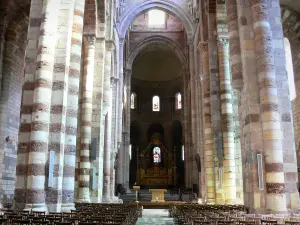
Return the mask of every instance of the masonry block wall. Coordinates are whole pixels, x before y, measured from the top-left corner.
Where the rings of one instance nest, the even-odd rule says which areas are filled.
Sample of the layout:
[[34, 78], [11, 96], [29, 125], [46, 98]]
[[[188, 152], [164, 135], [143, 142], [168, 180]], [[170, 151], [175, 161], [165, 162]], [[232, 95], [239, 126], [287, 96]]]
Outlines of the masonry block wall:
[[[28, 24], [28, 0], [22, 3], [15, 1], [2, 1], [0, 4], [0, 19], [0, 74], [1, 79], [0, 116], [0, 189], [0, 200], [2, 204], [8, 203], [12, 203], [14, 196], [16, 169], [16, 163], [18, 144], [18, 136], [20, 125], [20, 111], [24, 70], [24, 62]], [[20, 7], [24, 7], [20, 11]]]

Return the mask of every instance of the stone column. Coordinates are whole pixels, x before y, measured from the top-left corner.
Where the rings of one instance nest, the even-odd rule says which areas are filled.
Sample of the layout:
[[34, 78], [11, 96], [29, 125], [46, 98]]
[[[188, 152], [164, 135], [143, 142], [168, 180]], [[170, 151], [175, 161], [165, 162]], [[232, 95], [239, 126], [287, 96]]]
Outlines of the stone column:
[[68, 98], [67, 104], [65, 145], [64, 154], [65, 154], [64, 158], [63, 179], [62, 184], [63, 188], [62, 193], [62, 212], [68, 212], [74, 208], [75, 184], [75, 174], [76, 152], [76, 142], [78, 110], [79, 84], [81, 68], [81, 55], [82, 43], [83, 25], [83, 21], [85, 1], [77, 0], [75, 2], [74, 16], [73, 23], [72, 40], [70, 56], [70, 62], [68, 92]]
[[114, 197], [115, 195], [115, 184], [116, 168], [115, 161], [116, 163], [117, 145], [117, 123], [116, 119], [117, 115], [116, 116], [117, 106], [117, 90], [118, 78], [114, 77], [111, 77], [111, 82], [112, 102], [112, 120], [111, 139], [112, 143], [111, 160], [111, 170], [110, 179], [111, 191], [112, 201], [114, 202], [118, 200]]
[[95, 59], [95, 63], [93, 95], [93, 114], [92, 133], [93, 143], [92, 147], [96, 158], [93, 162], [93, 169], [96, 169], [93, 172], [93, 179], [96, 180], [92, 182], [96, 182], [95, 188], [93, 188], [92, 197], [91, 201], [99, 204], [102, 200], [103, 182], [103, 175], [104, 143], [104, 120], [103, 111], [104, 109], [103, 104], [104, 82], [105, 53], [105, 42], [104, 38], [97, 38], [96, 40]]
[[124, 165], [124, 186], [128, 192], [129, 190], [130, 192], [129, 185], [129, 181], [130, 161], [129, 151], [130, 145], [130, 127], [131, 119], [130, 115], [131, 111], [130, 104], [131, 100], [130, 95], [131, 97], [131, 79], [132, 71], [128, 69], [126, 69], [125, 74], [126, 95], [125, 115], [125, 132], [124, 130], [125, 135], [124, 150], [123, 148], [124, 154], [124, 160], [125, 158]]
[[190, 100], [191, 104], [190, 106], [191, 136], [191, 147], [190, 152], [191, 152], [190, 156], [190, 160], [191, 170], [190, 169], [191, 177], [191, 185], [193, 188], [193, 184], [197, 184], [198, 182], [198, 172], [197, 165], [195, 161], [195, 156], [197, 153], [197, 126], [198, 126], [196, 118], [197, 117], [196, 100], [196, 77], [194, 59], [196, 56], [194, 53], [194, 45], [190, 43], [189, 47], [189, 51], [190, 71], [190, 90], [191, 96]]
[[229, 43], [227, 38], [218, 38], [219, 72], [220, 92], [221, 104], [221, 126], [223, 142], [222, 146], [223, 148], [223, 161], [218, 163], [222, 163], [223, 169], [223, 182], [224, 192], [225, 204], [234, 204], [236, 199], [235, 169], [235, 164], [234, 141], [233, 111], [232, 98], [232, 90], [229, 61]]
[[112, 153], [111, 144], [111, 137], [112, 103], [112, 98], [111, 81], [111, 77], [112, 69], [111, 71], [112, 59], [112, 52], [114, 49], [114, 43], [111, 41], [106, 41], [106, 47], [105, 62], [104, 75], [103, 98], [103, 114], [105, 118], [104, 139], [104, 174], [103, 195], [102, 202], [109, 203], [111, 200], [111, 188], [110, 184], [111, 166], [111, 151]]
[[203, 118], [204, 140], [204, 164], [205, 172], [206, 196], [203, 196], [204, 200], [210, 203], [215, 203], [215, 191], [214, 180], [215, 182], [214, 173], [214, 169], [213, 146], [213, 142], [212, 125], [211, 118], [210, 85], [209, 59], [208, 48], [208, 43], [200, 43], [199, 48], [202, 60], [202, 66], [203, 76], [202, 85], [203, 107]]
[[124, 45], [124, 39], [120, 39], [119, 46], [119, 60], [118, 64], [119, 66], [119, 83], [118, 81], [119, 88], [118, 92], [119, 90], [118, 96], [119, 94], [118, 109], [118, 128], [119, 126], [118, 133], [118, 147], [117, 176], [117, 184], [120, 185], [124, 186], [124, 174], [123, 174], [125, 163], [124, 157], [125, 157], [123, 149], [121, 146], [122, 144], [123, 124], [122, 125], [123, 119], [123, 101], [124, 87], [123, 83], [124, 79], [123, 63]]
[[80, 153], [79, 176], [79, 183], [78, 198], [78, 202], [90, 202], [90, 179], [91, 163], [90, 159], [91, 155], [91, 133], [92, 111], [92, 103], [93, 83], [94, 69], [95, 47], [95, 43], [96, 39], [95, 36], [84, 36], [84, 72], [82, 82], [82, 100], [81, 123], [81, 144]]
[[252, 2], [252, 9], [254, 33], [257, 73], [259, 86], [262, 130], [263, 145], [265, 165], [266, 192], [266, 210], [272, 212], [286, 212], [287, 208], [286, 207], [285, 184], [283, 166], [282, 132], [281, 129], [280, 113], [278, 109], [280, 104], [276, 85], [276, 78], [273, 52], [272, 33], [269, 20], [269, 0], [257, 0]]
[[243, 79], [242, 66], [243, 68], [241, 57], [240, 39], [239, 32], [238, 17], [237, 8], [237, 4], [236, 0], [227, 0], [226, 3], [227, 20], [228, 24], [229, 45], [230, 49], [230, 57], [232, 80], [232, 86], [233, 88], [241, 90], [243, 86]]
[[242, 89], [244, 85], [243, 82], [243, 68], [241, 56], [241, 50], [238, 19], [237, 4], [237, 0], [226, 0], [226, 7], [228, 27], [229, 45], [230, 51], [231, 77], [232, 83], [232, 87], [236, 90], [233, 90], [233, 111], [235, 112], [236, 116], [234, 123], [235, 123], [235, 140], [236, 170], [236, 180], [237, 198], [240, 201], [235, 203], [239, 205], [239, 202], [243, 202], [243, 189], [242, 180], [243, 182], [242, 173], [242, 169], [241, 146], [241, 142], [243, 135], [242, 123], [240, 123], [240, 119], [239, 114], [243, 113], [238, 109], [240, 108], [239, 101], [239, 96]]
[[[65, 129], [66, 125], [66, 121], [67, 111], [62, 109], [66, 109], [68, 100], [69, 74], [70, 57], [72, 38], [72, 30], [74, 18], [75, 0], [71, 0], [61, 5], [58, 17], [57, 41], [55, 55], [54, 74], [52, 84], [51, 116], [51, 120], [49, 144], [49, 152], [54, 155], [53, 166], [57, 172], [53, 172], [53, 180], [52, 184], [48, 186], [47, 191], [49, 193], [46, 198], [47, 207], [50, 212], [61, 212], [62, 195], [61, 194], [63, 190], [63, 177], [65, 154], [65, 140], [66, 132], [68, 135], [68, 130]], [[77, 106], [78, 102], [75, 103]], [[51, 163], [49, 159], [49, 164]]]
[[184, 176], [185, 174], [184, 181], [186, 187], [188, 185], [189, 175], [188, 163], [189, 155], [189, 146], [188, 141], [189, 137], [188, 130], [188, 110], [189, 106], [188, 95], [188, 81], [189, 77], [186, 70], [185, 70], [183, 74], [183, 90], [184, 88], [183, 95], [183, 118], [184, 144]]
[[[46, 194], [45, 192], [46, 178], [47, 173], [46, 168], [48, 157], [50, 121], [51, 117], [51, 106], [52, 86], [54, 63], [56, 36], [57, 26], [60, 3], [58, 0], [44, 2], [42, 8], [42, 17], [40, 29], [40, 35], [38, 39], [38, 49], [44, 51], [38, 51], [34, 81], [33, 104], [31, 122], [30, 144], [27, 150], [28, 154], [27, 179], [26, 201], [25, 210], [43, 211], [47, 211], [47, 208], [45, 200]], [[36, 2], [32, 2], [31, 7], [31, 13], [39, 7]]]

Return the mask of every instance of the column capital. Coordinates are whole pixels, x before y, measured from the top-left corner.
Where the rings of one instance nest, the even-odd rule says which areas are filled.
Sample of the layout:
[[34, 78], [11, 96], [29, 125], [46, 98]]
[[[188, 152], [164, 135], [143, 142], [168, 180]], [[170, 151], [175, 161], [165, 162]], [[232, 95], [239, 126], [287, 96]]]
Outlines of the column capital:
[[132, 70], [130, 69], [125, 69], [124, 74], [126, 77], [131, 77], [132, 73]]
[[208, 52], [208, 43], [206, 42], [199, 42], [198, 46], [197, 47], [200, 52]]
[[119, 46], [122, 47], [124, 46], [125, 42], [125, 38], [120, 38], [119, 41]]
[[229, 39], [226, 37], [219, 37], [217, 38], [218, 46], [219, 47], [223, 47], [228, 48], [229, 46]]
[[93, 35], [84, 35], [83, 38], [84, 43], [88, 45], [89, 46], [94, 46], [96, 42], [96, 37]]
[[112, 51], [116, 48], [115, 43], [113, 40], [106, 40], [105, 45], [106, 43], [106, 48], [108, 51]]
[[118, 83], [119, 79], [119, 78], [113, 76], [113, 77], [110, 78], [111, 84], [114, 85]]
[[258, 5], [256, 4], [266, 5], [270, 4], [270, 0], [250, 0], [251, 6]]

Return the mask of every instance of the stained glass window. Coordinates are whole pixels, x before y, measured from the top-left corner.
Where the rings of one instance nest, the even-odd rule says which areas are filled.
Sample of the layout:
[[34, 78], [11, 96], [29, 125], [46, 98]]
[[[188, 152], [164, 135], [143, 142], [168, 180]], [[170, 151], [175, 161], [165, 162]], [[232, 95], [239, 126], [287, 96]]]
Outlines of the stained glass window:
[[156, 163], [160, 163], [161, 161], [161, 149], [159, 147], [155, 147], [153, 150], [153, 162]]
[[131, 95], [131, 109], [136, 109], [137, 105], [137, 97], [136, 93], [133, 92]]
[[175, 98], [176, 104], [175, 102], [176, 106], [176, 110], [182, 109], [182, 97], [181, 93], [177, 93], [175, 96]]
[[152, 107], [153, 111], [160, 111], [160, 100], [159, 96], [154, 96], [152, 100]]
[[290, 43], [288, 39], [286, 38], [284, 38], [285, 51], [286, 57], [286, 68], [288, 75], [289, 90], [290, 94], [290, 100], [292, 101], [296, 98], [296, 94], [294, 78], [294, 74], [293, 65], [291, 49]]

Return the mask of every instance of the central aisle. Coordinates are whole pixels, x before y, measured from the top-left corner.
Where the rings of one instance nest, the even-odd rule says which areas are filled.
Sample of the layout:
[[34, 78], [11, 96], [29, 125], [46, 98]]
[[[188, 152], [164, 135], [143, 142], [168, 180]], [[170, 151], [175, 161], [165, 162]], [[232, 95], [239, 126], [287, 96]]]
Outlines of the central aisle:
[[174, 225], [173, 218], [169, 217], [169, 214], [168, 209], [144, 209], [142, 214], [142, 218], [139, 218], [136, 224], [137, 225]]

